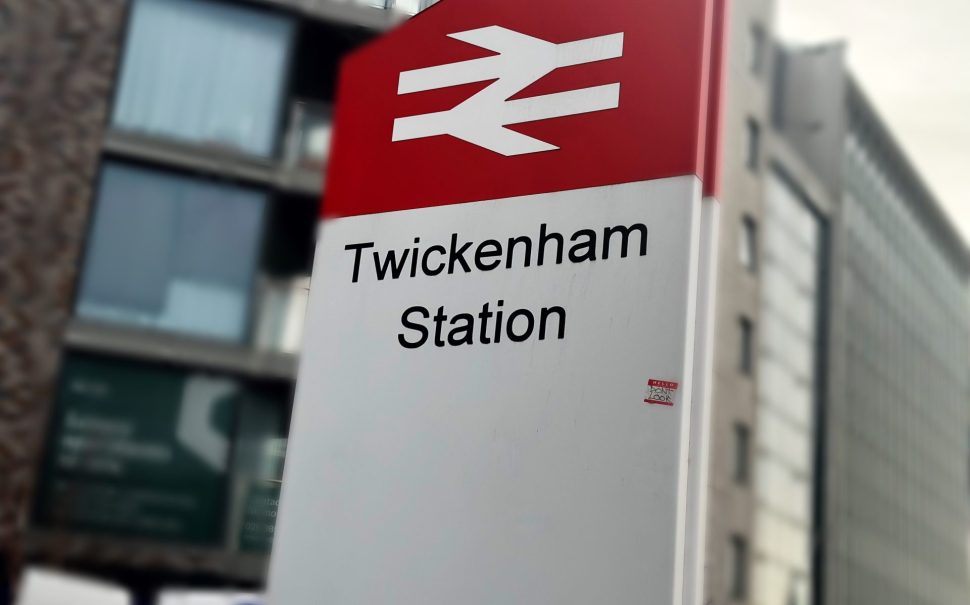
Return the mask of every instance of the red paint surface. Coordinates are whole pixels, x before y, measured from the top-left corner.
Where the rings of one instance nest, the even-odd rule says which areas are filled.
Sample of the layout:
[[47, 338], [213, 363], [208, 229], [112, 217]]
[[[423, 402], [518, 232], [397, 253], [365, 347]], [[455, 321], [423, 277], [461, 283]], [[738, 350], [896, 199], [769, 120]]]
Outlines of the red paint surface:
[[[342, 68], [335, 120], [335, 132], [324, 207], [326, 217], [359, 215], [590, 187], [704, 173], [710, 51], [710, 0], [479, 0], [445, 0], [348, 58]], [[488, 83], [397, 96], [398, 75], [404, 71], [487, 56], [490, 52], [447, 37], [450, 33], [496, 25], [557, 43], [623, 32], [625, 36], [623, 58], [559, 69], [520, 93], [517, 98], [619, 82], [621, 86], [620, 108], [510, 127], [561, 148], [557, 150], [509, 158], [448, 136], [391, 143], [394, 118], [450, 109]]]
[[706, 156], [703, 180], [705, 197], [719, 197], [721, 190], [722, 176], [723, 126], [725, 81], [726, 37], [729, 0], [714, 0], [711, 42], [711, 51], [707, 126]]

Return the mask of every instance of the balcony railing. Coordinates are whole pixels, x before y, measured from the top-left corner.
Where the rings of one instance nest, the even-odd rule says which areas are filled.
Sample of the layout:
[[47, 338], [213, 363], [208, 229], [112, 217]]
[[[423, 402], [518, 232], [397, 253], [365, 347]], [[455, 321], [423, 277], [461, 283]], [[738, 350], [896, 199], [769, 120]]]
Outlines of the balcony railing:
[[286, 143], [285, 164], [291, 169], [320, 171], [325, 165], [329, 156], [332, 128], [332, 113], [329, 105], [321, 102], [298, 100], [293, 103], [291, 110], [290, 127]]
[[253, 343], [256, 350], [297, 355], [301, 348], [304, 322], [309, 292], [309, 277], [272, 279], [267, 277], [261, 281]]

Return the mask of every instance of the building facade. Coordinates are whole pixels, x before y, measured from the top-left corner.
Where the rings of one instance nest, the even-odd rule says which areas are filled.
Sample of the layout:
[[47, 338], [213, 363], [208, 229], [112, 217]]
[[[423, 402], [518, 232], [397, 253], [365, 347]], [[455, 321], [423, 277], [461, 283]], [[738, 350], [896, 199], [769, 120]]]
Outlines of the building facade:
[[706, 592], [705, 602], [719, 603], [747, 602], [751, 591], [756, 499], [753, 490], [755, 441], [758, 437], [757, 366], [762, 284], [758, 276], [765, 209], [764, 198], [767, 144], [770, 140], [773, 58], [771, 50], [772, 30], [776, 8], [774, 0], [752, 0], [731, 3], [727, 40], [724, 130], [722, 207], [713, 381], [711, 444]]
[[[711, 523], [708, 552], [707, 602], [770, 605], [885, 603], [955, 604], [968, 601], [968, 433], [970, 404], [968, 277], [970, 258], [965, 245], [845, 66], [845, 46], [773, 50], [769, 119], [764, 124], [740, 110], [744, 102], [729, 103], [727, 121], [748, 135], [741, 156], [726, 159], [726, 195], [719, 297], [718, 366], [714, 389], [715, 437], [710, 507]], [[744, 188], [754, 167], [758, 170], [759, 191]], [[736, 73], [733, 96], [750, 97]], [[734, 31], [757, 27], [755, 16]]]
[[844, 181], [838, 230], [839, 262], [833, 266], [832, 279], [840, 284], [832, 305], [841, 329], [832, 339], [833, 357], [841, 360], [839, 377], [833, 381], [826, 427], [832, 443], [825, 460], [825, 597], [829, 603], [879, 602], [954, 605], [967, 602], [968, 448], [970, 417], [970, 319], [966, 310], [970, 259], [965, 246], [858, 86], [850, 80], [846, 86], [847, 135], [843, 142]]
[[43, 3], [14, 0], [0, 7], [0, 62], [4, 76], [0, 80], [0, 310], [0, 576], [6, 577], [22, 558], [21, 539], [27, 523], [26, 509], [57, 370], [63, 331], [71, 312], [70, 293], [77, 273], [77, 259], [83, 244], [103, 125], [108, 108], [118, 48], [115, 42], [123, 28], [123, 1], [68, 0]]
[[125, 583], [147, 603], [163, 585], [261, 586], [273, 529], [307, 285], [330, 137], [330, 116], [338, 62], [349, 51], [429, 4], [426, 0], [369, 1], [291, 0], [121, 0], [108, 2], [12, 2], [0, 7], [0, 47], [5, 67], [0, 89], [2, 211], [0, 215], [0, 330], [0, 381], [0, 554], [5, 580], [25, 563], [56, 565]]

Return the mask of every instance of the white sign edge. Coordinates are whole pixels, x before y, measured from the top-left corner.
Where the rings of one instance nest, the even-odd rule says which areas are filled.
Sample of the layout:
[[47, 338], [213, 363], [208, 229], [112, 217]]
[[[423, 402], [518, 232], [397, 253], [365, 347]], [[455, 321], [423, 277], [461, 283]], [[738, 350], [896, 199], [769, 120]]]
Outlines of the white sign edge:
[[721, 211], [720, 202], [711, 196], [702, 199], [697, 294], [697, 302], [693, 373], [694, 387], [691, 399], [690, 434], [687, 487], [688, 491], [684, 565], [684, 588], [683, 605], [704, 605], [705, 590], [709, 476], [711, 435], [713, 411], [712, 406], [713, 367], [718, 270]]

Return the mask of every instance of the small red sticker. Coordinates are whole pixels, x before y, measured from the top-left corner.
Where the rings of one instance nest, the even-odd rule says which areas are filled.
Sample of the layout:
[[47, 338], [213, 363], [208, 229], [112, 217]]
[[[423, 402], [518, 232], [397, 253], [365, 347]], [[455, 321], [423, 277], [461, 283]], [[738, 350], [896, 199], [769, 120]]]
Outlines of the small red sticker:
[[648, 391], [644, 402], [653, 405], [659, 405], [673, 407], [675, 394], [679, 387], [679, 383], [670, 381], [652, 379], [648, 381]]

